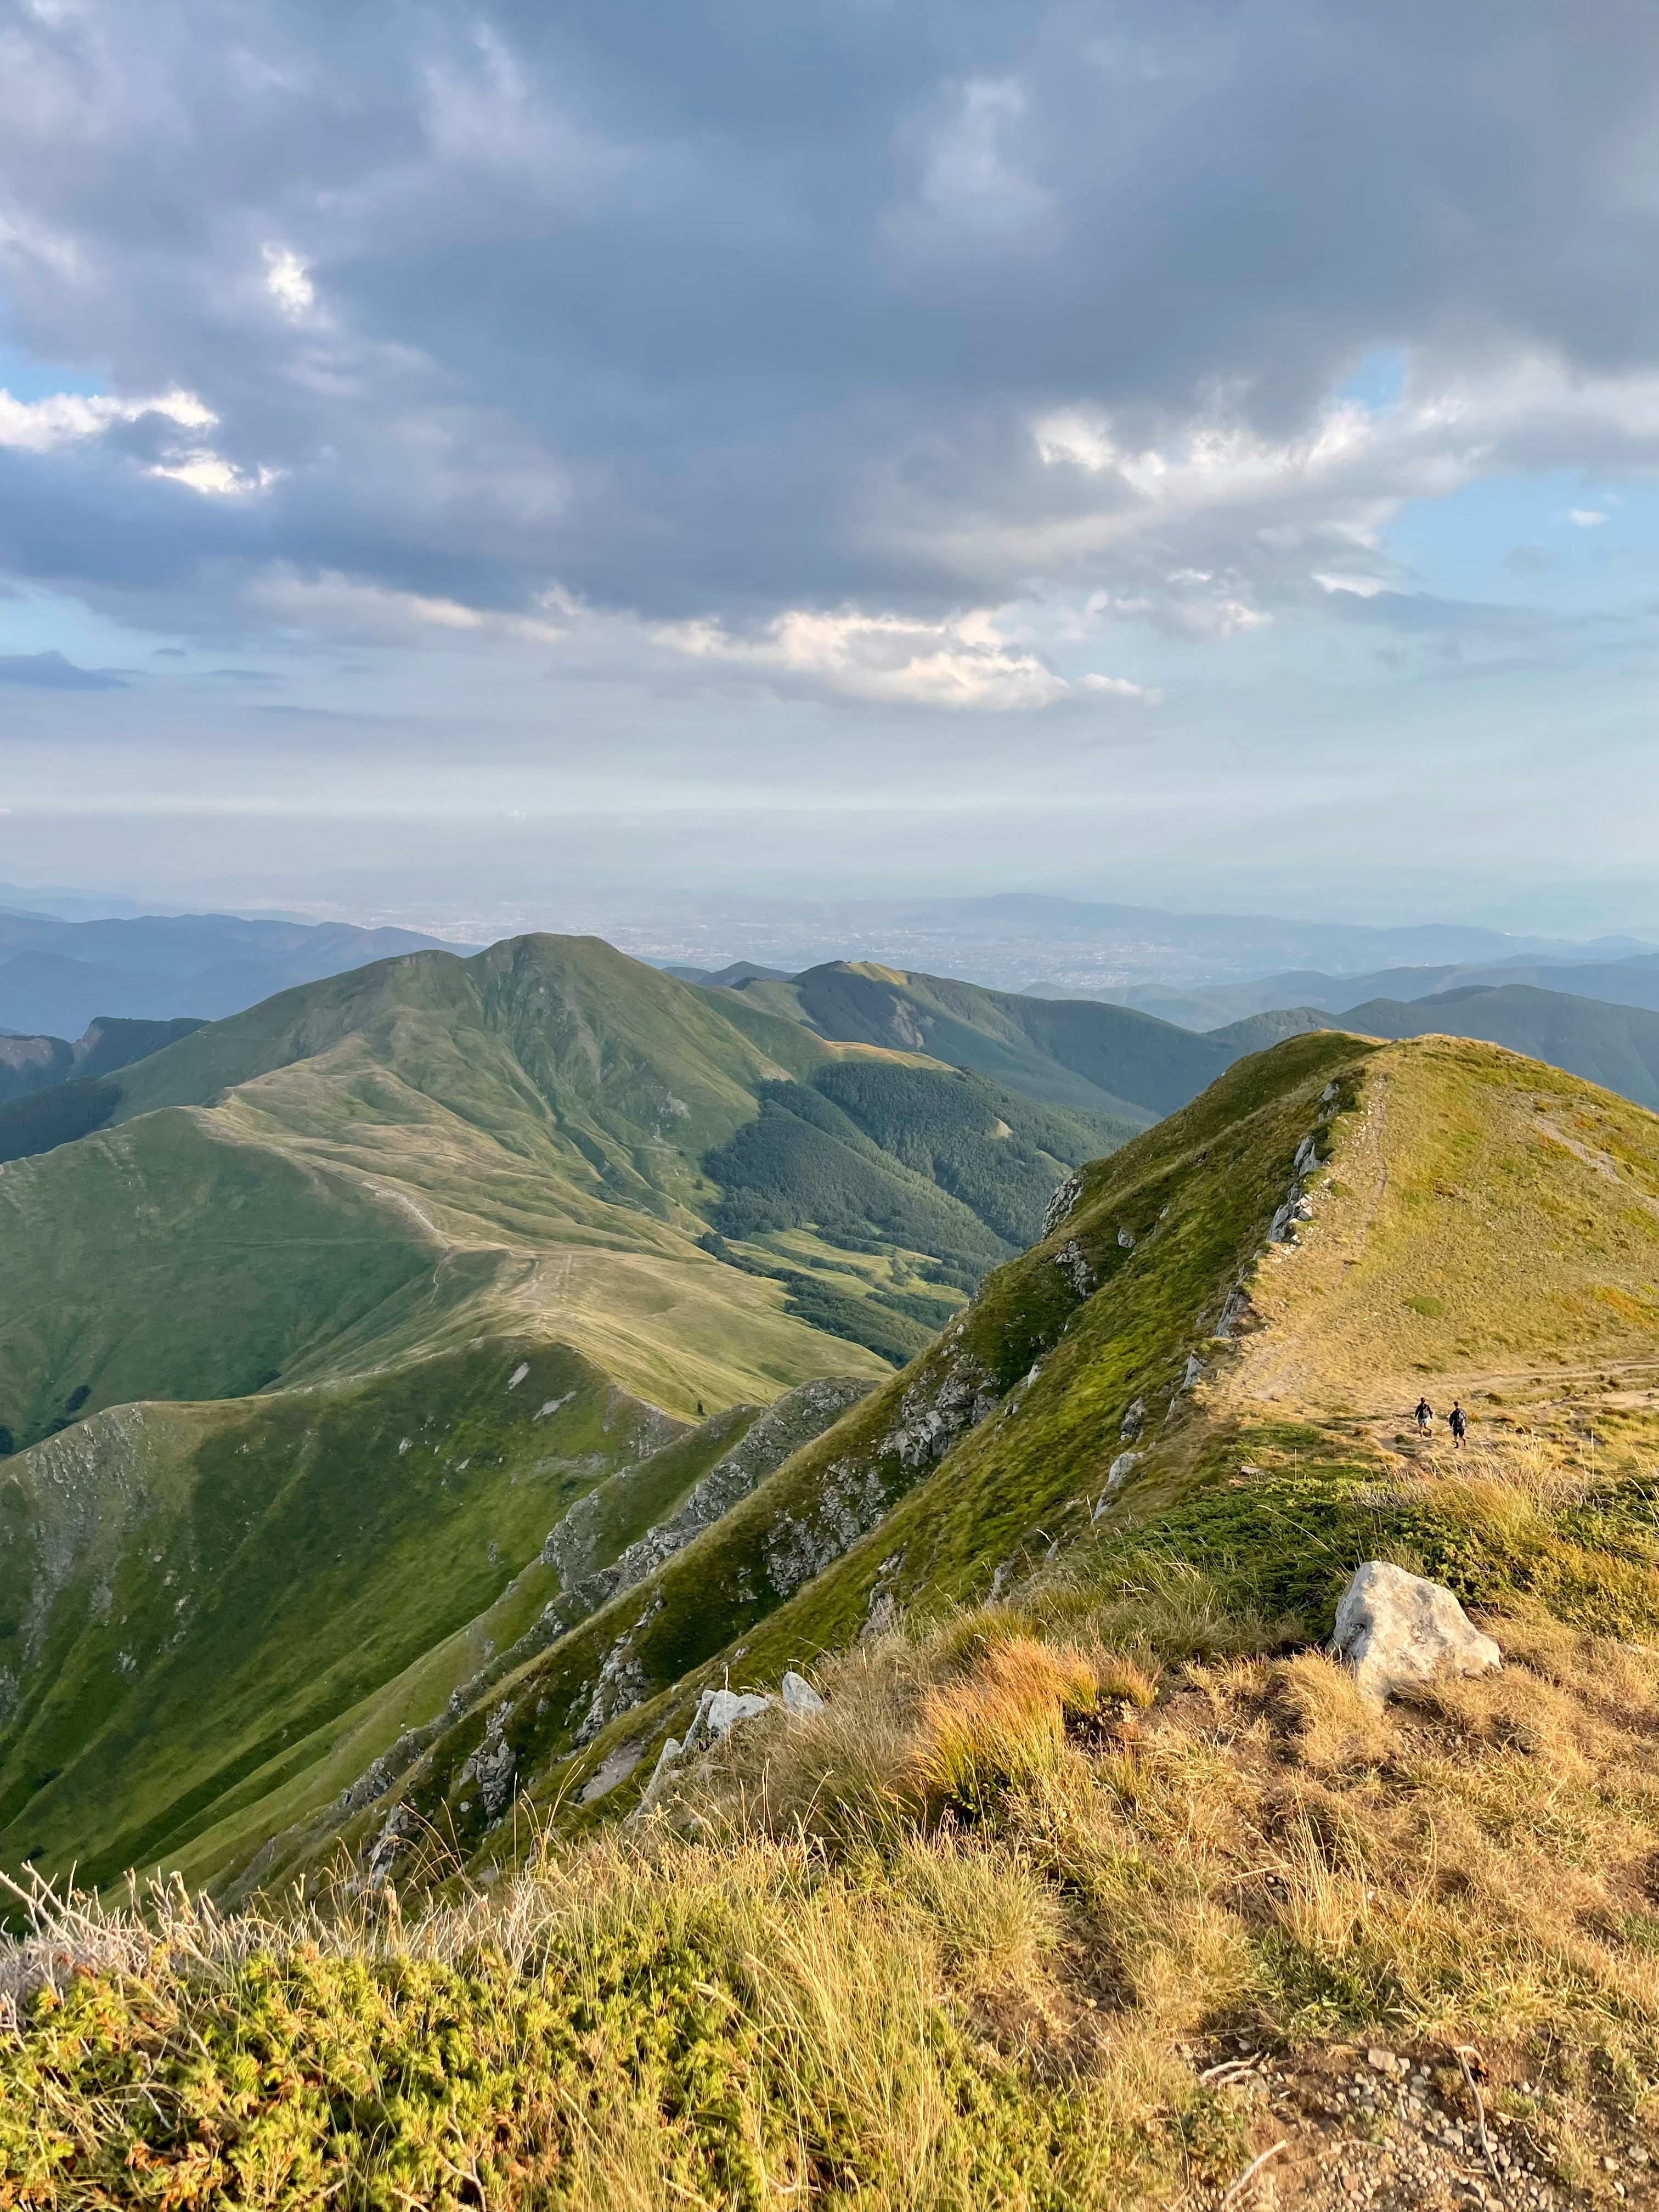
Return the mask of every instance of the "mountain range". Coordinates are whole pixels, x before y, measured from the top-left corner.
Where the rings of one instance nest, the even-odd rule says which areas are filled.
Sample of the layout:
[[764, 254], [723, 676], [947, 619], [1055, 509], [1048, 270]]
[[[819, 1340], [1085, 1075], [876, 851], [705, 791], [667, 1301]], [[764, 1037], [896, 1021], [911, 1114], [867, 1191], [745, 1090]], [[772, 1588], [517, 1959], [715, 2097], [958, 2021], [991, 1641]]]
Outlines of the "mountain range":
[[[1308, 1006], [1341, 1014], [1374, 998], [1408, 1001], [1458, 988], [1528, 986], [1659, 1012], [1659, 953], [1636, 951], [1617, 960], [1580, 957], [1545, 960], [1510, 958], [1494, 963], [1455, 963], [1389, 968], [1345, 975], [1299, 969], [1245, 981], [1184, 989], [1155, 984], [1080, 994], [1132, 1006], [1196, 1030], [1209, 1030], [1267, 1011]], [[1071, 996], [1037, 984], [1036, 995]]]
[[[118, 1071], [17, 1101], [0, 1115], [90, 1098], [102, 1126], [4, 1167], [0, 1214], [9, 1261], [0, 1361], [10, 1602], [0, 1626], [0, 1834], [9, 1851], [77, 1850], [89, 1864], [183, 1850], [204, 1865], [319, 1803], [476, 1674], [482, 1655], [529, 1631], [557, 1584], [536, 1562], [562, 1507], [725, 1413], [821, 1381], [856, 1392], [925, 1348], [982, 1274], [1036, 1234], [1052, 1192], [1077, 1164], [1145, 1123], [1030, 1098], [1006, 1084], [898, 1048], [831, 1041], [732, 992], [705, 992], [629, 961], [599, 941], [524, 939], [474, 957], [417, 952], [283, 994]], [[734, 1441], [729, 1422], [637, 1480], [657, 1500], [703, 1476]], [[1157, 1031], [1144, 1017], [1094, 1008], [1097, 1026]], [[410, 1601], [412, 1562], [427, 1553], [447, 1563]], [[121, 1819], [96, 1853], [86, 1847], [110, 1804]], [[1196, 1064], [1214, 1049], [1171, 1030]]]
[[[742, 1519], [782, 1457], [713, 1479], [765, 1405], [805, 1391], [781, 1430], [797, 1459], [818, 1415], [842, 1430], [872, 1386], [883, 1436], [915, 1431], [918, 1455], [819, 1462], [788, 1544], [822, 1565], [900, 1493], [991, 1386], [980, 1357], [914, 1374], [977, 1312], [1087, 1161], [1136, 1151], [1200, 1094], [1224, 1100], [1368, 1053], [1318, 1015], [1259, 1014], [1207, 1036], [1109, 1004], [1041, 1000], [862, 963], [694, 987], [589, 939], [528, 938], [469, 958], [423, 951], [289, 990], [127, 1064], [0, 1106], [0, 1206], [10, 1297], [0, 1337], [0, 1438], [17, 1599], [0, 1624], [0, 1850], [79, 1855], [95, 1870], [167, 1856], [202, 1875], [246, 1868], [276, 1832], [332, 1833], [334, 1796], [464, 1731], [483, 1681], [559, 1639], [627, 1674], [610, 1607], [668, 1602], [669, 1582], [608, 1577], [678, 1513], [704, 1527], [708, 1482]], [[1363, 1010], [1370, 1036], [1478, 1025], [1561, 1062], [1576, 1054], [1626, 1090], [1659, 1083], [1659, 1017], [1516, 987]], [[561, 1759], [605, 1731], [610, 1677], [581, 1677], [560, 1709], [578, 1716]], [[1094, 1245], [1069, 1243], [1030, 1283], [1082, 1284], [1099, 1276]], [[55, 1104], [70, 1117], [50, 1150], [26, 1152], [7, 1132]], [[409, 1602], [410, 1561], [429, 1551], [454, 1564]], [[1139, 1200], [1116, 1224], [1127, 1253], [1150, 1233]], [[1000, 1404], [1030, 1331], [994, 1364]], [[605, 1536], [552, 1538], [569, 1514]]]
[[215, 915], [155, 915], [66, 920], [52, 915], [0, 908], [0, 1032], [75, 1038], [101, 1017], [167, 1021], [185, 1017], [216, 1020], [295, 984], [326, 977], [393, 954], [437, 946], [441, 941], [411, 931]]

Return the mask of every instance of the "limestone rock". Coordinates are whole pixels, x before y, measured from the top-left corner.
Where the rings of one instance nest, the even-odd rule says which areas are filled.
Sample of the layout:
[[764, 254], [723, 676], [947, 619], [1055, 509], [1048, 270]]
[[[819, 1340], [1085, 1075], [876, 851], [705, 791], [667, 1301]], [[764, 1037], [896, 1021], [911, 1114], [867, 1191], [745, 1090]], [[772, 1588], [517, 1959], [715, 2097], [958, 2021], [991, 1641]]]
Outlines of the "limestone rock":
[[774, 1700], [759, 1692], [735, 1692], [727, 1688], [705, 1688], [701, 1694], [694, 1717], [683, 1741], [670, 1736], [665, 1742], [647, 1785], [625, 1825], [633, 1825], [650, 1810], [669, 1786], [679, 1778], [688, 1761], [719, 1745], [738, 1723], [770, 1709]]
[[1041, 1227], [1039, 1241], [1045, 1240], [1066, 1220], [1082, 1193], [1083, 1178], [1080, 1173], [1073, 1172], [1059, 1185], [1048, 1200]]
[[1144, 1398], [1138, 1397], [1127, 1409], [1122, 1418], [1120, 1429], [1120, 1437], [1127, 1443], [1133, 1443], [1139, 1437], [1144, 1427], [1146, 1417], [1146, 1408]]
[[703, 1690], [683, 1747], [687, 1754], [719, 1744], [738, 1722], [767, 1711], [772, 1700], [759, 1692], [736, 1692], [726, 1688]]
[[1446, 1674], [1474, 1675], [1501, 1665], [1503, 1657], [1496, 1642], [1474, 1627], [1451, 1590], [1386, 1561], [1371, 1560], [1358, 1567], [1340, 1601], [1335, 1616], [1334, 1647], [1347, 1662], [1362, 1692], [1379, 1701]]
[[623, 1825], [630, 1826], [641, 1820], [653, 1807], [664, 1790], [678, 1775], [684, 1747], [680, 1741], [671, 1735], [665, 1741], [645, 1790]]
[[1104, 1512], [1123, 1482], [1145, 1455], [1130, 1449], [1117, 1455], [1109, 1468], [1107, 1483], [1094, 1509], [1091, 1520], [1098, 1520]]
[[799, 1673], [792, 1669], [783, 1673], [781, 1686], [781, 1702], [786, 1713], [794, 1717], [806, 1717], [825, 1711], [825, 1701], [819, 1692]]

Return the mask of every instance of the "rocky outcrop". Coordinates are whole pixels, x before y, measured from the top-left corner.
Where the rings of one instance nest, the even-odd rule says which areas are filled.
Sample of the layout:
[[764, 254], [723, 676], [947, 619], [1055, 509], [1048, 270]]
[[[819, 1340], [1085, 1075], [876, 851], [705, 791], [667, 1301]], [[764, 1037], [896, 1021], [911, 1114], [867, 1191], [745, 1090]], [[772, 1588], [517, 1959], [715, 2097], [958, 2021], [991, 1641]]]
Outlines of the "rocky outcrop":
[[594, 1564], [606, 1499], [597, 1492], [579, 1501], [547, 1537], [542, 1559], [559, 1571], [566, 1587], [548, 1610], [550, 1621], [562, 1632], [618, 1595], [642, 1583], [752, 1491], [795, 1450], [820, 1434], [870, 1392], [871, 1383], [860, 1378], [826, 1378], [811, 1381], [780, 1398], [755, 1420], [735, 1446], [695, 1486], [673, 1514], [645, 1532], [610, 1563]]
[[[664, 1744], [647, 1785], [629, 1819], [629, 1825], [647, 1813], [684, 1771], [687, 1762], [714, 1748], [739, 1724], [774, 1708], [775, 1700], [764, 1692], [735, 1692], [726, 1686], [702, 1690], [693, 1718], [684, 1741], [670, 1736]], [[809, 1717], [825, 1710], [825, 1700], [798, 1672], [790, 1668], [783, 1675], [778, 1703], [790, 1718]]]
[[1146, 1455], [1130, 1449], [1117, 1455], [1110, 1463], [1106, 1484], [1094, 1507], [1091, 1520], [1098, 1520], [1106, 1510], [1131, 1472]]
[[1347, 1662], [1361, 1691], [1378, 1702], [1449, 1675], [1473, 1676], [1502, 1665], [1498, 1644], [1473, 1626], [1452, 1590], [1385, 1561], [1371, 1560], [1358, 1567], [1339, 1602], [1334, 1624], [1334, 1648]]
[[901, 1419], [880, 1442], [879, 1452], [896, 1455], [903, 1468], [921, 1469], [944, 1455], [958, 1437], [986, 1419], [996, 1408], [1000, 1395], [994, 1375], [971, 1353], [958, 1352], [942, 1370], [924, 1374], [907, 1389], [901, 1402]]
[[1058, 1229], [1068, 1217], [1082, 1194], [1084, 1179], [1080, 1172], [1075, 1171], [1066, 1176], [1053, 1193], [1045, 1209], [1038, 1241], [1044, 1241]]
[[806, 1679], [793, 1669], [785, 1670], [780, 1686], [781, 1699], [784, 1711], [793, 1717], [809, 1717], [825, 1710], [825, 1700]]

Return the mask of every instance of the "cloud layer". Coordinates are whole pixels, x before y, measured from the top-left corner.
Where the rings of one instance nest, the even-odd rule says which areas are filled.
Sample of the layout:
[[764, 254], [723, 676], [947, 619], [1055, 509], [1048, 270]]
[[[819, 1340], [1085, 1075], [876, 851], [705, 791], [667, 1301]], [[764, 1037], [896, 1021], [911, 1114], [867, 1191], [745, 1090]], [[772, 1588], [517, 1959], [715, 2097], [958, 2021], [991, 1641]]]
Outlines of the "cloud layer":
[[[559, 665], [889, 708], [1021, 709], [1089, 702], [1139, 714], [1156, 695], [1113, 659], [1122, 623], [1198, 642], [1242, 637], [1292, 611], [1335, 621], [1411, 594], [1377, 542], [1400, 503], [1518, 471], [1650, 469], [1659, 458], [1658, 17], [1522, 1], [1462, 7], [1263, 0], [896, 8], [817, 1], [763, 21], [750, 7], [405, 4], [393, 12], [302, 0], [9, 1], [0, 10], [0, 301], [11, 346], [66, 388], [0, 402], [0, 569], [160, 629], [248, 637], [287, 610], [341, 637], [368, 612], [562, 653]], [[1398, 364], [1394, 391], [1358, 394], [1378, 358]]]

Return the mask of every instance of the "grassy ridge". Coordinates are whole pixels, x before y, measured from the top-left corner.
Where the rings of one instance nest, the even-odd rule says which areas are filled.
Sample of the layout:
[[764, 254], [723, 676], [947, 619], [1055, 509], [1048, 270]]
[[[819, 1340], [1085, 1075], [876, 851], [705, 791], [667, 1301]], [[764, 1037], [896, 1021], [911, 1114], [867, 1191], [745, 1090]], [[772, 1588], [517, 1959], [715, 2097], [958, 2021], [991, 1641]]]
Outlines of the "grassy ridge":
[[[864, 1625], [880, 1587], [897, 1600], [981, 1586], [1060, 1506], [1104, 1480], [1122, 1415], [1134, 1395], [1180, 1379], [1200, 1303], [1217, 1315], [1231, 1278], [1258, 1246], [1321, 1089], [1365, 1048], [1319, 1034], [1235, 1068], [1199, 1103], [1092, 1169], [1074, 1218], [1030, 1255], [990, 1276], [973, 1304], [929, 1352], [792, 1459], [649, 1583], [614, 1601], [514, 1676], [434, 1746], [413, 1783], [411, 1801], [423, 1820], [469, 1851], [483, 1844], [491, 1817], [465, 1772], [485, 1735], [508, 1747], [521, 1785], [539, 1799], [559, 1796], [573, 1749], [585, 1774], [621, 1742], [665, 1734], [709, 1663], [743, 1644], [745, 1667], [759, 1677], [851, 1640]], [[939, 1406], [959, 1414], [949, 1455], [900, 1439]], [[1088, 1293], [1055, 1257], [1081, 1231], [1097, 1275]], [[1038, 1362], [1043, 1387], [1018, 1388]], [[1125, 1247], [1117, 1233], [1132, 1224], [1141, 1241]]]
[[[1375, 1485], [1381, 1443], [1429, 1374], [1454, 1378], [1491, 1357], [1554, 1364], [1651, 1357], [1659, 1124], [1607, 1096], [1479, 1044], [1377, 1049], [1331, 1033], [1312, 1033], [1235, 1066], [1199, 1101], [1089, 1170], [1071, 1214], [1032, 1254], [994, 1274], [937, 1346], [795, 1457], [646, 1589], [595, 1614], [437, 1744], [415, 1788], [420, 1814], [465, 1852], [488, 1847], [485, 1809], [467, 1796], [464, 1770], [486, 1735], [510, 1745], [520, 1787], [549, 1802], [598, 1765], [623, 1741], [647, 1746], [684, 1724], [697, 1686], [741, 1656], [740, 1679], [765, 1680], [817, 1651], [843, 1647], [885, 1607], [933, 1608], [1030, 1573], [1051, 1551], [1142, 1528], [1115, 1571], [1132, 1589], [1168, 1556], [1232, 1566], [1239, 1617], [1280, 1623], [1274, 1633], [1325, 1635], [1336, 1591], [1383, 1524], [1354, 1501]], [[1315, 1131], [1324, 1155], [1303, 1252], [1263, 1240], [1291, 1184], [1295, 1155]], [[1420, 1501], [1387, 1525], [1387, 1540], [1450, 1573], [1464, 1531], [1425, 1522]], [[1319, 1541], [1310, 1540], [1282, 1483], [1238, 1492], [1233, 1475], [1252, 1452], [1297, 1464]], [[980, 1418], [943, 1440], [944, 1457], [895, 1443], [965, 1386]], [[1477, 1267], [1449, 1175], [1461, 1160], [1467, 1183], [1488, 1194]], [[1634, 1613], [1568, 1614], [1589, 1628], [1647, 1617], [1649, 1563], [1641, 1558]], [[1095, 1526], [1114, 1462], [1130, 1448], [1139, 1456]], [[603, 1692], [607, 1668], [627, 1673], [611, 1718]], [[1414, 1303], [1431, 1279], [1443, 1295], [1432, 1320]], [[1504, 1591], [1542, 1587], [1512, 1561]], [[1542, 1540], [1567, 1559], [1565, 1523], [1553, 1522]], [[1617, 1162], [1626, 1196], [1609, 1205], [1607, 1163]], [[1391, 1151], [1386, 1176], [1371, 1158], [1384, 1127]], [[1234, 1334], [1215, 1334], [1235, 1292]], [[1301, 1285], [1293, 1316], [1273, 1304]]]
[[[316, 1793], [319, 1764], [341, 1719], [499, 1600], [565, 1508], [599, 1478], [665, 1440], [672, 1426], [562, 1346], [502, 1340], [401, 1367], [393, 1375], [228, 1403], [130, 1407], [104, 1414], [7, 1463], [0, 1499], [9, 1534], [6, 1619], [0, 1625], [0, 1678], [10, 1689], [0, 1754], [0, 1851], [80, 1860], [100, 1877], [164, 1855], [186, 1858], [195, 1836], [243, 1811], [250, 1840], [261, 1841], [291, 1784]], [[386, 1741], [406, 1722], [426, 1721], [456, 1683], [425, 1681], [432, 1707], [387, 1705], [378, 1723]]]
[[1591, 998], [1521, 984], [1464, 986], [1407, 1003], [1375, 998], [1353, 1007], [1341, 1018], [1346, 1027], [1390, 1039], [1447, 1033], [1488, 1041], [1558, 1066], [1651, 1109], [1659, 1106], [1659, 1013], [1638, 1006], [1607, 1004]]
[[1048, 1001], [866, 963], [835, 963], [806, 971], [787, 984], [754, 981], [722, 993], [807, 1024], [823, 1036], [919, 1054], [975, 1072], [1037, 1102], [1114, 1115], [1133, 1125], [1174, 1109], [1219, 1074], [1231, 1054], [1206, 1038], [1129, 1009], [1087, 1002]]

